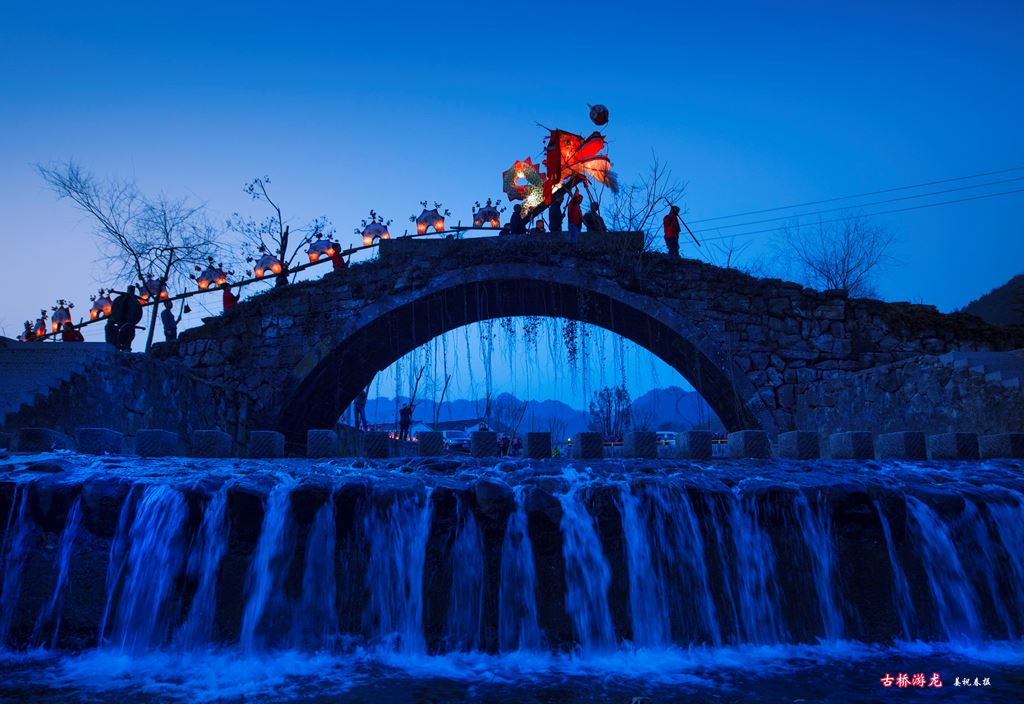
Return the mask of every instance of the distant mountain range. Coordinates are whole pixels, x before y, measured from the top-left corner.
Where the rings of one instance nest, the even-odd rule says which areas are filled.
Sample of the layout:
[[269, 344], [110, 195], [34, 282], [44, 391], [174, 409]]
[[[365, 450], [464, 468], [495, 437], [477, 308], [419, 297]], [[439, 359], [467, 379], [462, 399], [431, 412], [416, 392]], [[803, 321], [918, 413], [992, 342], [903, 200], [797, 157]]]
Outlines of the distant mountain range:
[[1024, 325], [1024, 273], [1014, 277], [1004, 284], [968, 304], [963, 308], [964, 312], [975, 315], [992, 324], [999, 325]]
[[[710, 424], [712, 430], [722, 430], [721, 424], [699, 394], [676, 386], [650, 390], [633, 401], [633, 414], [635, 426], [651, 430], [664, 430], [679, 431]], [[497, 426], [518, 427], [520, 432], [545, 431], [567, 435], [587, 429], [590, 412], [573, 408], [563, 402], [555, 400], [530, 401], [523, 412], [524, 401], [504, 392], [493, 399], [491, 405], [491, 419]], [[484, 399], [473, 400], [458, 399], [441, 403], [437, 419], [439, 423], [463, 420], [474, 421], [484, 417], [486, 404]], [[408, 401], [408, 397], [377, 397], [368, 400], [366, 412], [370, 424], [385, 424], [395, 422], [398, 407]], [[435, 410], [433, 400], [420, 398], [414, 414], [414, 421], [433, 424]]]

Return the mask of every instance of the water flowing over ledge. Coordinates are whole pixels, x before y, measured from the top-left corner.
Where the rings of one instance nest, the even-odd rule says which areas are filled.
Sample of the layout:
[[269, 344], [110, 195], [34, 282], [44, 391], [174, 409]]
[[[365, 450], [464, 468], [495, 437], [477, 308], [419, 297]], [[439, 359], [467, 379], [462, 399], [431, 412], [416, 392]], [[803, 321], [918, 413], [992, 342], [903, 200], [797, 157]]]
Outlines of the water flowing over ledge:
[[[860, 678], [871, 685], [907, 657], [945, 663], [980, 662], [1018, 679], [1024, 660], [1024, 469], [1019, 462], [939, 463], [602, 461], [594, 463], [437, 459], [390, 461], [148, 460], [57, 455], [11, 458], [0, 463], [0, 644], [0, 671], [22, 692], [59, 687], [158, 691], [187, 700], [245, 697], [290, 684], [342, 691], [389, 677], [503, 684], [610, 678], [625, 687], [700, 686], [752, 677], [750, 667], [767, 677], [812, 663], [879, 663]], [[66, 471], [54, 474], [19, 471], [34, 460], [62, 464]], [[208, 672], [208, 681], [181, 674], [184, 669]]]

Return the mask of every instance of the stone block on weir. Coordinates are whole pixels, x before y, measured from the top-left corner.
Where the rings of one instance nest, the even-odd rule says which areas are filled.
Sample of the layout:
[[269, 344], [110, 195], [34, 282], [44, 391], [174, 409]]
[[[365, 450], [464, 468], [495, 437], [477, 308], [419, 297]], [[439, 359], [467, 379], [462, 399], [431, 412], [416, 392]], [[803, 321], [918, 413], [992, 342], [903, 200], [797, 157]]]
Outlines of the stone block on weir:
[[307, 431], [307, 443], [306, 454], [308, 458], [315, 458], [336, 457], [339, 453], [339, 445], [337, 433], [333, 430], [325, 429], [311, 429]]
[[771, 457], [771, 448], [767, 433], [760, 430], [743, 430], [728, 434], [729, 456], [734, 459], [752, 458], [759, 459], [766, 459]]
[[929, 436], [927, 440], [929, 457], [934, 460], [975, 460], [980, 459], [980, 451], [978, 435], [974, 433], [945, 433]]
[[866, 460], [874, 459], [875, 452], [872, 434], [866, 431], [850, 431], [848, 432], [834, 433], [829, 436], [829, 455], [831, 459]]
[[572, 458], [577, 459], [602, 459], [604, 455], [603, 437], [601, 433], [595, 432], [581, 432], [574, 435], [572, 441]]
[[526, 455], [531, 459], [546, 459], [552, 457], [552, 440], [550, 432], [528, 432], [526, 435]]
[[499, 451], [497, 433], [493, 431], [475, 431], [470, 434], [470, 448], [472, 457], [490, 457], [497, 456]]
[[252, 431], [249, 433], [248, 456], [252, 458], [260, 458], [264, 459], [285, 457], [285, 437], [281, 432], [263, 430], [261, 431]]
[[420, 456], [436, 456], [445, 454], [444, 437], [441, 432], [433, 431], [423, 431], [416, 434], [417, 448], [417, 454]]
[[1001, 458], [1024, 459], [1024, 433], [1002, 433], [983, 436], [979, 438], [979, 448], [981, 457], [986, 459], [995, 458]]
[[232, 456], [233, 445], [231, 435], [218, 430], [197, 430], [192, 432], [192, 456], [203, 458], [224, 458]]
[[185, 451], [178, 433], [160, 429], [139, 429], [135, 437], [135, 452], [142, 457], [156, 457], [185, 456]]
[[820, 438], [817, 432], [809, 431], [791, 431], [780, 434], [778, 438], [778, 451], [779, 457], [790, 459], [805, 460], [819, 459], [821, 455]]
[[369, 431], [364, 433], [363, 444], [364, 453], [367, 458], [374, 459], [384, 459], [389, 457], [389, 436], [387, 432], [379, 431]]
[[712, 458], [712, 433], [708, 431], [691, 431], [678, 432], [675, 438], [676, 456], [683, 459], [708, 460]]
[[876, 459], [892, 459], [923, 460], [927, 459], [927, 445], [924, 432], [907, 431], [882, 434], [876, 438]]

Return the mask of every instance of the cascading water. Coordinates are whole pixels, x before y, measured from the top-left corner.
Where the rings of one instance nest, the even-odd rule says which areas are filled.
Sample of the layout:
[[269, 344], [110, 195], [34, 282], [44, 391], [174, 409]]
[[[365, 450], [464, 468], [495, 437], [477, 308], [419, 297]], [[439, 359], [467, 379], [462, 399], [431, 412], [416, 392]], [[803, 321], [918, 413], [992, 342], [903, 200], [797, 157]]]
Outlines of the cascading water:
[[528, 522], [521, 487], [515, 493], [516, 508], [509, 516], [501, 552], [501, 571], [499, 601], [499, 647], [502, 652], [540, 650], [542, 641], [537, 612], [537, 581], [534, 563], [535, 559], [528, 531]]
[[608, 592], [611, 580], [610, 566], [602, 551], [602, 547], [596, 531], [593, 518], [588, 512], [579, 495], [579, 486], [573, 485], [569, 491], [559, 497], [562, 507], [561, 526], [564, 538], [563, 548], [565, 561], [566, 607], [575, 627], [576, 638], [581, 649], [585, 653], [609, 649], [614, 646], [614, 634], [608, 600]]
[[[376, 682], [395, 677], [396, 668], [416, 681], [437, 669], [455, 680], [493, 674], [496, 683], [547, 677], [578, 683], [624, 678], [638, 687], [679, 677], [671, 686], [695, 686], [692, 672], [713, 680], [739, 663], [763, 661], [778, 670], [810, 661], [862, 663], [850, 671], [895, 669], [891, 661], [927, 655], [950, 674], [969, 657], [992, 650], [1002, 668], [1024, 656], [1024, 502], [1016, 475], [987, 469], [983, 481], [958, 482], [940, 469], [873, 468], [851, 477], [849, 467], [819, 476], [768, 463], [752, 479], [745, 464], [696, 468], [669, 462], [639, 477], [629, 463], [603, 462], [581, 473], [561, 465], [508, 460], [499, 467], [473, 462], [440, 477], [435, 465], [411, 459], [402, 465], [314, 467], [302, 482], [260, 467], [253, 478], [197, 482], [195, 476], [140, 476], [129, 491], [88, 491], [97, 478], [89, 473], [0, 485], [3, 648], [18, 651], [46, 644], [61, 661], [61, 679], [86, 677], [84, 667], [122, 667], [120, 680], [135, 680], [134, 669], [169, 664], [144, 685], [196, 680], [189, 672], [220, 666], [214, 682], [234, 671], [269, 682], [304, 681], [311, 669], [347, 688], [358, 683], [360, 667]], [[0, 661], [0, 699], [11, 673], [9, 651]], [[90, 681], [114, 688], [118, 678], [94, 677]]]
[[[66, 519], [57, 553], [57, 578], [50, 601], [40, 613], [31, 640], [35, 642], [46, 642], [51, 648], [56, 646], [59, 633], [64, 594], [67, 583], [72, 555], [81, 520], [81, 498], [77, 497], [74, 501]], [[44, 630], [50, 630], [50, 637], [46, 640]]]

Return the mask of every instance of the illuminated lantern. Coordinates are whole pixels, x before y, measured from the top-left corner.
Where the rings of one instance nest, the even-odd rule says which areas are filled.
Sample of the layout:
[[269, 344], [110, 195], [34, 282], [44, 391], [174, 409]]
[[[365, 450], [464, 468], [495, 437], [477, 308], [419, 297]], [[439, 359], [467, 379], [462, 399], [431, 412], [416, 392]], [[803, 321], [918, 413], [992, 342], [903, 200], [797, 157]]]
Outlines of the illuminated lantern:
[[609, 116], [609, 110], [604, 105], [598, 104], [596, 105], [590, 106], [590, 118], [595, 125], [602, 126], [608, 122]]
[[443, 232], [445, 228], [445, 216], [450, 213], [446, 210], [443, 214], [439, 210], [440, 204], [436, 203], [434, 208], [429, 210], [425, 207], [426, 203], [424, 201], [424, 208], [420, 215], [412, 218], [416, 225], [417, 234], [425, 234], [428, 229], [433, 227], [436, 232]]
[[477, 208], [473, 211], [474, 227], [487, 227], [496, 228], [500, 227], [500, 211], [493, 203], [491, 199], [488, 199], [485, 205], [481, 207], [477, 202]]
[[524, 160], [514, 162], [511, 168], [503, 172], [503, 189], [510, 201], [523, 200], [525, 209], [529, 210], [543, 201], [544, 180], [536, 166], [532, 163], [532, 159], [528, 157]]
[[331, 247], [332, 243], [326, 240], [318, 239], [312, 243], [307, 251], [308, 256], [311, 263], [315, 263], [322, 257], [331, 257]]
[[112, 302], [107, 291], [101, 288], [96, 296], [91, 297], [92, 305], [90, 309], [90, 320], [96, 320], [103, 316], [109, 315], [112, 307]]
[[163, 300], [167, 299], [169, 295], [166, 284], [159, 279], [150, 277], [145, 283], [139, 296], [140, 299], [143, 303], [148, 302], [151, 297]]
[[52, 332], [56, 333], [62, 329], [64, 323], [73, 321], [69, 310], [75, 305], [60, 298], [56, 306], [52, 307], [53, 314], [51, 318], [51, 322]]
[[386, 221], [372, 209], [368, 219], [364, 219], [361, 223], [360, 228], [355, 228], [355, 233], [361, 237], [364, 246], [372, 246], [376, 241], [390, 239], [390, 234], [387, 227], [391, 224], [390, 220]]
[[282, 264], [278, 258], [271, 254], [267, 253], [261, 256], [256, 262], [254, 269], [254, 273], [257, 278], [263, 278], [271, 273], [278, 274], [283, 270]]
[[45, 309], [42, 309], [40, 317], [36, 321], [33, 331], [33, 335], [37, 338], [44, 337], [47, 333], [47, 314]]
[[[207, 290], [211, 285], [218, 286], [222, 285], [227, 282], [228, 272], [224, 271], [221, 264], [215, 266], [211, 259], [210, 264], [198, 275], [194, 277], [198, 285], [201, 290]], [[199, 270], [198, 265], [195, 269]]]

